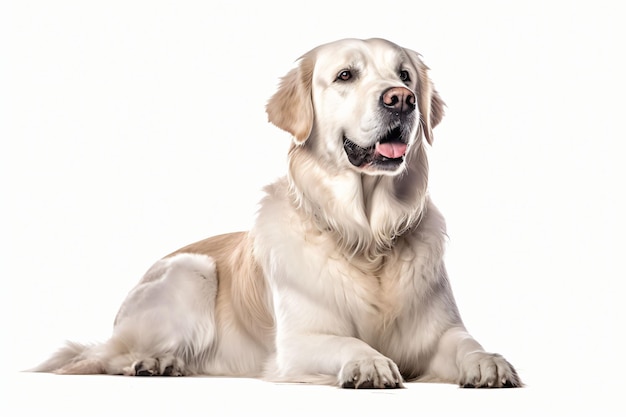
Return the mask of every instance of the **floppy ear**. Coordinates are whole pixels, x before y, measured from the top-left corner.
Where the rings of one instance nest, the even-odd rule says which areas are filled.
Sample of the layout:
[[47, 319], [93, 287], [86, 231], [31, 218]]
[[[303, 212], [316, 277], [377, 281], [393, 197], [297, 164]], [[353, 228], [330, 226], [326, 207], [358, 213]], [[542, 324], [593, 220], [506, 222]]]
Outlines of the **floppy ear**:
[[278, 127], [290, 133], [294, 136], [294, 140], [297, 145], [304, 143], [311, 133], [314, 117], [312, 98], [312, 76], [314, 64], [312, 58], [306, 55], [299, 60], [298, 66], [290, 71], [287, 75], [282, 78], [277, 92], [271, 97], [266, 106], [269, 121]]
[[416, 52], [410, 51], [410, 55], [413, 62], [418, 71], [418, 93], [419, 97], [418, 101], [418, 105], [420, 112], [420, 121], [425, 137], [431, 146], [433, 142], [433, 129], [441, 120], [444, 114], [444, 106], [445, 104], [434, 87], [432, 82], [428, 76], [428, 68], [421, 60]]

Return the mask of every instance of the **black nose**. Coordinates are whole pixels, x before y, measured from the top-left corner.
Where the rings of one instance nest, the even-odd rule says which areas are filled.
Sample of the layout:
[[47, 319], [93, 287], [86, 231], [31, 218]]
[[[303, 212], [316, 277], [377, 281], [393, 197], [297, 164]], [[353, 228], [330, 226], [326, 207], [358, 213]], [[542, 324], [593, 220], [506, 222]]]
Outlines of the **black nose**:
[[415, 110], [416, 103], [415, 96], [409, 89], [402, 87], [393, 87], [386, 90], [381, 97], [381, 103], [385, 108], [398, 114], [408, 114]]

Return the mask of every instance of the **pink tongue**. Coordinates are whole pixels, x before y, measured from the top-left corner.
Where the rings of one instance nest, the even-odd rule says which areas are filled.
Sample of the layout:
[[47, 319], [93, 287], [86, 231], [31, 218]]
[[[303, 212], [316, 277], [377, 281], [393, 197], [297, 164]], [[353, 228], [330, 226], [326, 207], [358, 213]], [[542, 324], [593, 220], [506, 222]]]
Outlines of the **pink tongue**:
[[408, 145], [396, 142], [387, 142], [385, 143], [376, 143], [376, 152], [377, 152], [385, 157], [392, 159], [399, 158], [405, 154], [407, 146]]

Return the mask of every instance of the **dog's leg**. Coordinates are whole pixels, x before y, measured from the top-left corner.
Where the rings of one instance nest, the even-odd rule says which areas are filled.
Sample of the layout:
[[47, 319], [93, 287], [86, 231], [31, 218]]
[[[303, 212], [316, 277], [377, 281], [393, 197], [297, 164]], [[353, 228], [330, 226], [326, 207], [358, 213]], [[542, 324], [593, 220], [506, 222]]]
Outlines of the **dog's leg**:
[[94, 374], [98, 373], [146, 376], [175, 376], [201, 372], [215, 339], [215, 306], [217, 291], [217, 273], [214, 260], [205, 255], [182, 253], [158, 261], [146, 274], [137, 286], [129, 293], [116, 318], [112, 337], [104, 343], [93, 345], [70, 343], [33, 371], [52, 372], [63, 374]]
[[432, 360], [426, 378], [458, 383], [463, 388], [502, 388], [519, 387], [523, 385], [514, 367], [499, 354], [485, 352], [481, 345], [462, 327], [453, 327], [445, 332], [440, 340], [438, 349]]
[[290, 336], [287, 340], [279, 337], [278, 347], [275, 364], [276, 368], [267, 375], [267, 379], [296, 382], [310, 382], [336, 384], [343, 388], [403, 388], [403, 379], [396, 364], [361, 340], [352, 337], [317, 334], [319, 335], [298, 333]]
[[204, 255], [182, 253], [160, 261], [151, 268], [141, 282], [128, 296], [117, 315], [113, 338], [118, 346], [125, 346], [129, 352], [120, 358], [111, 360], [126, 375], [149, 376], [177, 376], [189, 373], [197, 359], [207, 352], [214, 340], [215, 332], [215, 321], [214, 314], [217, 289], [217, 276], [213, 259]]

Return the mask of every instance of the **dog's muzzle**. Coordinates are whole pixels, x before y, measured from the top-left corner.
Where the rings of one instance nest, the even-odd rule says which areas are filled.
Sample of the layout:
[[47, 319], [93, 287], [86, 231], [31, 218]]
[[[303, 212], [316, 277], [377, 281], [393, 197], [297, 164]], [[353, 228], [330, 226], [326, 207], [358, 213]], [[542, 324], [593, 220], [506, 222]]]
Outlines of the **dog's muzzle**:
[[394, 127], [376, 141], [374, 145], [367, 147], [361, 147], [344, 135], [343, 140], [343, 146], [349, 161], [354, 166], [360, 168], [371, 167], [378, 170], [387, 171], [396, 171], [404, 161], [408, 148], [411, 128], [415, 121], [415, 114], [416, 102], [415, 95], [408, 89], [404, 87], [393, 87], [384, 91], [379, 100], [380, 118], [382, 123]]

